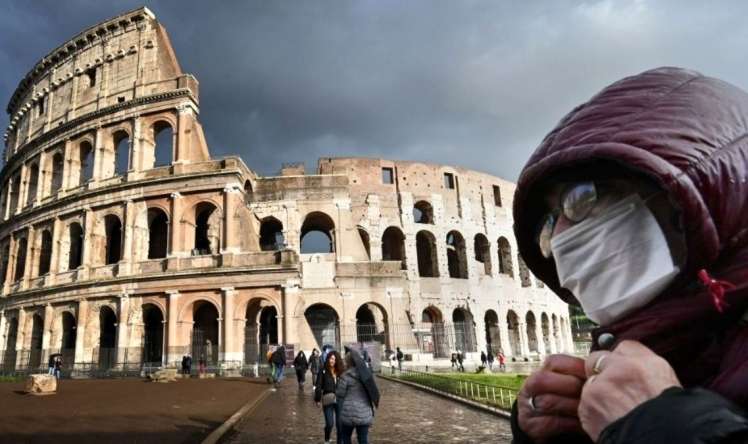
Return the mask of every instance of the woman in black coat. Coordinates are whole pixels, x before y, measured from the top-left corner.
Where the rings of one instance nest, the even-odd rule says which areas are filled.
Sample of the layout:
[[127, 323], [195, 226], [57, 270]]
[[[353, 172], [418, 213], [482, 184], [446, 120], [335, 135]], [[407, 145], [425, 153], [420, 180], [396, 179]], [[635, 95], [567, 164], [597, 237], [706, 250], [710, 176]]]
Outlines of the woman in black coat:
[[340, 430], [340, 426], [336, 420], [339, 412], [335, 396], [338, 379], [345, 369], [344, 364], [342, 359], [337, 351], [330, 351], [327, 355], [323, 368], [319, 372], [315, 386], [315, 394], [314, 398], [315, 402], [319, 408], [322, 404], [325, 421], [324, 434], [326, 443], [330, 443], [330, 437], [333, 426], [336, 426], [336, 439], [338, 444], [341, 443]]
[[296, 373], [298, 385], [301, 391], [305, 382], [305, 374], [308, 367], [308, 363], [305, 355], [302, 349], [297, 355], [294, 361], [294, 366]]
[[318, 375], [321, 365], [319, 352], [316, 348], [313, 349], [309, 359], [309, 369], [312, 375], [313, 391], [316, 387], [317, 375]]

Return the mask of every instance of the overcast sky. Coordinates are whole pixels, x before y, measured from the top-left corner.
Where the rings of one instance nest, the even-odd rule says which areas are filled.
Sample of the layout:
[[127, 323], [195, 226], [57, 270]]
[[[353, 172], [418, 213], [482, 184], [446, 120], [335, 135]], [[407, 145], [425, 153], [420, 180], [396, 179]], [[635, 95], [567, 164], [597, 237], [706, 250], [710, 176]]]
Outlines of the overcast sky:
[[[527, 158], [548, 131], [571, 108], [618, 78], [663, 65], [688, 67], [748, 89], [748, 2], [660, 1], [412, 1], [192, 1], [154, 1], [147, 4], [168, 31], [183, 70], [195, 75], [200, 82], [200, 116], [213, 157], [239, 153], [250, 167], [262, 174], [275, 174], [282, 163], [304, 161], [311, 172], [320, 156], [360, 156], [427, 161], [464, 166], [515, 180]], [[0, 99], [4, 108], [19, 81], [42, 56], [87, 27], [143, 4], [129, 1], [34, 1], [3, 1], [0, 25]], [[3, 113], [0, 125], [7, 127], [7, 116]]]

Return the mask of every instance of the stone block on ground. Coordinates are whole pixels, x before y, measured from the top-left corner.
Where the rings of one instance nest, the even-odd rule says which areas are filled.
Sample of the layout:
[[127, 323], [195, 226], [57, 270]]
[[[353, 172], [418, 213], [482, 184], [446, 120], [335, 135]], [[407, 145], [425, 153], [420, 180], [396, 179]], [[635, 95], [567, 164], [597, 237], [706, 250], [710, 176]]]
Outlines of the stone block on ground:
[[43, 374], [33, 374], [28, 376], [26, 382], [25, 391], [30, 394], [37, 395], [48, 395], [56, 393], [57, 385], [57, 380], [53, 375]]
[[163, 383], [176, 381], [177, 377], [177, 369], [173, 368], [167, 368], [165, 369], [161, 369], [154, 372], [149, 375], [149, 378], [154, 382], [161, 382]]
[[215, 373], [200, 373], [198, 377], [200, 378], [198, 379], [213, 379], [216, 377]]

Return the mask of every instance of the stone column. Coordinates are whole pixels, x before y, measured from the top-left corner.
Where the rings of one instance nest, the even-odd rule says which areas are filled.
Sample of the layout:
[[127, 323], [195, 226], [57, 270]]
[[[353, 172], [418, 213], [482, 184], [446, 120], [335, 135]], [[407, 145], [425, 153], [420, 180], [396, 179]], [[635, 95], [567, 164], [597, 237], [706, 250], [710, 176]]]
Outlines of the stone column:
[[520, 319], [517, 326], [519, 330], [520, 336], [520, 351], [515, 351], [515, 356], [527, 356], [530, 354], [529, 345], [529, 341], [527, 333], [527, 327], [525, 322]]
[[18, 310], [18, 324], [17, 337], [15, 346], [16, 354], [16, 368], [19, 369], [26, 363], [22, 362], [24, 357], [23, 348], [26, 342], [26, 331], [25, 327], [26, 321], [26, 312], [24, 307], [20, 307]]
[[97, 181], [103, 179], [103, 162], [105, 155], [105, 147], [103, 146], [104, 138], [104, 132], [103, 128], [98, 127], [96, 131], [95, 136], [95, 140], [93, 150], [93, 163], [94, 161], [92, 176], [92, 181]]
[[59, 254], [61, 247], [61, 240], [63, 228], [62, 223], [59, 217], [55, 217], [53, 224], [52, 236], [53, 236], [52, 248], [50, 262], [50, 272], [47, 280], [47, 284], [52, 284], [56, 278], [56, 275], [59, 271]]
[[571, 329], [570, 319], [568, 318], [563, 318], [567, 320], [566, 321], [565, 323], [566, 327], [563, 331], [563, 334], [566, 339], [565, 343], [567, 348], [568, 353], [569, 352], [574, 352], [574, 348], [573, 337]]
[[183, 103], [177, 106], [178, 116], [176, 132], [176, 143], [174, 159], [174, 163], [180, 163], [189, 162], [190, 158], [189, 147], [189, 132], [194, 116], [192, 106], [188, 103]]
[[221, 253], [239, 253], [238, 232], [235, 222], [236, 204], [236, 199], [240, 196], [240, 191], [235, 185], [229, 185], [223, 189], [224, 205], [224, 223], [223, 244], [221, 249]]
[[86, 324], [89, 308], [89, 304], [87, 300], [83, 299], [78, 302], [78, 304], [75, 351], [74, 356], [75, 364], [79, 365], [85, 362], [85, 336]]
[[92, 254], [94, 238], [94, 225], [95, 223], [93, 210], [90, 208], [84, 208], [84, 236], [82, 244], [83, 251], [82, 260], [82, 270], [84, 277], [87, 277], [93, 261]]
[[13, 280], [15, 268], [16, 248], [16, 241], [15, 236], [11, 235], [9, 238], [9, 254], [7, 259], [8, 263], [6, 269], [6, 273], [3, 288], [3, 294], [7, 295], [8, 294]]
[[46, 365], [50, 352], [50, 343], [53, 324], [54, 311], [52, 306], [49, 303], [45, 305], [44, 316], [44, 321], [42, 341], [42, 354], [41, 361], [42, 365]]
[[116, 352], [117, 360], [117, 364], [126, 363], [133, 358], [128, 357], [128, 329], [129, 307], [130, 303], [128, 293], [122, 293], [119, 298], [117, 322], [117, 340], [116, 344], [117, 348]]
[[500, 346], [505, 355], [508, 355], [510, 350], [514, 353], [517, 353], [511, 349], [511, 345], [510, 345], [508, 324], [506, 316], [501, 314], [507, 311], [499, 309], [498, 320], [499, 331], [500, 337]]
[[167, 351], [167, 366], [171, 363], [177, 362], [181, 360], [180, 351], [178, 348], [178, 308], [180, 295], [178, 290], [167, 290], [166, 292], [168, 300], [167, 317], [167, 335], [166, 340], [168, 348]]
[[144, 156], [142, 150], [141, 119], [137, 117], [132, 120], [133, 133], [131, 140], [131, 150], [132, 154], [129, 170], [140, 171], [144, 170], [143, 160]]
[[0, 309], [0, 352], [4, 354], [4, 352], [7, 348], [7, 329], [8, 327], [4, 309]]
[[[278, 335], [279, 343], [286, 344], [301, 342], [296, 331], [291, 335], [292, 312], [295, 300], [298, 296], [299, 289], [298, 284], [294, 283], [288, 284], [288, 283], [281, 286], [281, 311], [278, 315], [278, 322], [281, 326], [278, 330]], [[340, 318], [340, 322], [344, 322], [344, 318]]]
[[542, 330], [542, 319], [540, 316], [536, 316], [535, 330], [536, 334], [537, 342], [538, 353], [541, 357], [546, 354], [545, 342]]
[[[61, 189], [66, 190], [73, 187], [70, 177], [73, 169], [73, 162], [72, 158], [73, 154], [73, 145], [70, 139], [66, 139], [64, 143], [64, 152], [63, 156], [64, 158], [63, 165], [62, 180]], [[55, 194], [62, 190], [56, 190], [50, 189], [50, 194]], [[77, 77], [76, 75], [75, 80], [77, 83]]]
[[234, 309], [235, 289], [232, 287], [221, 288], [223, 303], [223, 342], [221, 346], [222, 355], [219, 359], [226, 361], [237, 361], [241, 362], [243, 357], [240, 349], [236, 346], [235, 341], [234, 333], [236, 321], [234, 314]]
[[6, 196], [5, 207], [3, 210], [3, 220], [9, 218], [11, 214], [15, 212], [15, 209], [11, 209], [10, 206], [11, 200], [12, 190], [15, 185], [15, 180], [12, 176], [8, 181], [8, 185], [6, 191]]
[[134, 234], [134, 230], [133, 226], [135, 222], [136, 210], [132, 200], [128, 199], [125, 204], [123, 225], [124, 223], [123, 253], [122, 258], [118, 266], [118, 275], [128, 275], [132, 273]]
[[25, 206], [26, 202], [26, 193], [28, 186], [28, 168], [26, 164], [23, 164], [21, 168], [18, 199], [16, 206], [13, 210], [12, 214], [16, 214], [20, 213]]
[[36, 250], [34, 247], [35, 241], [35, 230], [33, 226], [29, 226], [27, 234], [27, 250], [25, 259], [24, 274], [22, 278], [22, 282], [21, 289], [28, 289], [31, 275], [32, 274], [33, 260]]
[[[38, 206], [46, 193], [45, 192], [47, 188], [47, 183], [51, 177], [48, 171], [48, 165], [51, 159], [49, 153], [43, 151], [40, 155], [40, 159], [38, 167], [38, 175], [36, 193], [32, 206]], [[51, 109], [50, 112], [51, 115]]]
[[169, 232], [170, 238], [169, 247], [170, 249], [169, 256], [174, 257], [184, 257], [188, 255], [184, 248], [182, 240], [182, 229], [180, 221], [182, 217], [182, 196], [178, 191], [170, 194], [171, 201], [170, 228]]

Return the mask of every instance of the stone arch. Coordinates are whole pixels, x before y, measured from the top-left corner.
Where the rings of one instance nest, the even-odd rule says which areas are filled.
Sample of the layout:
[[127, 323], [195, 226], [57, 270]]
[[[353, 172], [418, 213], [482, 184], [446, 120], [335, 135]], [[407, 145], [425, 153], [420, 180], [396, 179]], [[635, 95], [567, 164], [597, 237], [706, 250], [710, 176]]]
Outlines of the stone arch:
[[545, 312], [541, 312], [541, 330], [542, 338], [546, 353], [550, 353], [552, 349], [551, 344], [551, 328], [549, 318]]
[[158, 305], [151, 303], [144, 303], [141, 305], [143, 329], [142, 346], [142, 362], [150, 366], [157, 366], [161, 364], [163, 360], [164, 330], [164, 322], [165, 318], [163, 310]]
[[526, 332], [528, 340], [528, 348], [531, 353], [538, 353], [539, 351], [538, 340], [536, 332], [536, 317], [532, 311], [527, 311], [525, 318], [526, 328]]
[[63, 187], [64, 161], [64, 156], [62, 152], [58, 151], [52, 156], [51, 167], [51, 184], [50, 193], [53, 194], [57, 193]]
[[200, 255], [215, 254], [219, 253], [221, 244], [221, 213], [218, 206], [206, 200], [195, 205], [194, 210], [194, 228], [195, 226], [193, 255]]
[[384, 349], [390, 349], [391, 345], [389, 339], [389, 324], [387, 311], [379, 304], [371, 302], [360, 305], [356, 312], [356, 342], [378, 342], [386, 347]]
[[20, 238], [17, 242], [16, 255], [16, 259], [14, 281], [20, 281], [24, 276], [26, 271], [25, 268], [28, 246], [28, 242], [25, 236]]
[[212, 365], [218, 360], [218, 351], [220, 347], [219, 340], [219, 325], [220, 311], [217, 305], [212, 302], [200, 299], [192, 303], [192, 316], [193, 322], [191, 335], [191, 347], [193, 359], [202, 360], [208, 365]]
[[422, 230], [416, 234], [416, 243], [419, 277], [439, 277], [438, 257], [437, 252], [436, 240], [434, 236], [430, 231]]
[[524, 260], [520, 254], [518, 254], [518, 258], [519, 274], [522, 287], [531, 287], [531, 280], [529, 270]]
[[155, 259], [164, 258], [168, 255], [169, 233], [169, 218], [166, 211], [156, 206], [148, 208], [146, 213], [148, 230], [147, 229], [148, 241], [148, 259]]
[[18, 322], [18, 318], [14, 316], [9, 320], [5, 348], [3, 359], [3, 367], [6, 372], [11, 372], [15, 370], [17, 353], [19, 328]]
[[11, 180], [10, 189], [10, 194], [9, 213], [7, 216], [9, 217], [16, 213], [19, 208], [20, 200], [21, 178], [20, 170], [17, 170], [13, 175]]
[[461, 352], [474, 352], [477, 350], [477, 346], [475, 332], [475, 324], [472, 313], [468, 309], [459, 307], [453, 310], [452, 317], [455, 339], [455, 349]]
[[366, 255], [367, 259], [371, 260], [371, 248], [370, 237], [366, 229], [360, 226], [357, 226], [357, 231], [362, 242]]
[[98, 341], [97, 356], [94, 356], [94, 361], [98, 363], [99, 368], [104, 370], [112, 368], [116, 362], [117, 317], [114, 310], [108, 305], [102, 305], [99, 310], [98, 317]]
[[387, 261], [401, 261], [401, 269], [407, 269], [407, 265], [405, 245], [405, 236], [399, 228], [395, 226], [391, 226], [384, 230], [382, 237], [381, 245], [382, 251], [382, 260]]
[[46, 275], [50, 270], [52, 251], [53, 245], [52, 232], [48, 229], [46, 229], [41, 232], [41, 241], [39, 258], [38, 271], [38, 275], [41, 276]]
[[31, 325], [30, 338], [28, 343], [29, 347], [27, 364], [29, 369], [37, 369], [41, 367], [42, 350], [43, 344], [44, 318], [38, 313], [34, 313], [31, 320]]
[[441, 358], [448, 357], [450, 353], [449, 346], [449, 338], [446, 331], [444, 319], [441, 310], [432, 305], [428, 305], [421, 313], [421, 322], [423, 325], [423, 329], [429, 333], [430, 337], [426, 336], [422, 337], [420, 343], [421, 350], [427, 353], [433, 353], [435, 358]]
[[454, 230], [447, 233], [446, 242], [449, 275], [451, 278], [468, 279], [467, 262], [465, 240], [461, 234], [458, 231]]
[[507, 321], [509, 345], [511, 349], [510, 352], [512, 356], [520, 356], [522, 353], [520, 325], [519, 315], [513, 310], [508, 310], [507, 315]]
[[488, 276], [492, 275], [492, 266], [490, 250], [490, 243], [485, 235], [479, 233], [474, 236], [474, 244], [475, 260], [483, 265], [479, 269], [481, 272]]
[[332, 345], [335, 349], [340, 349], [340, 327], [339, 316], [336, 310], [332, 307], [323, 303], [317, 303], [308, 307], [304, 313], [305, 318], [316, 342], [317, 348], [321, 349], [323, 345]]
[[109, 214], [104, 217], [105, 241], [105, 247], [103, 253], [103, 260], [102, 262], [108, 265], [118, 263], [122, 257], [122, 242], [123, 236], [122, 223], [119, 217], [113, 214]]
[[114, 132], [112, 135], [114, 149], [113, 170], [115, 176], [121, 175], [125, 175], [130, 167], [130, 134], [126, 131], [121, 129]]
[[263, 364], [266, 362], [265, 357], [270, 345], [278, 344], [281, 327], [278, 316], [278, 309], [269, 299], [259, 297], [251, 299], [244, 310], [245, 325], [244, 338], [244, 362], [248, 364]]
[[79, 222], [71, 222], [68, 227], [68, 247], [65, 253], [67, 253], [67, 270], [74, 270], [78, 268], [82, 265], [82, 259], [84, 240], [84, 231]]
[[272, 216], [268, 216], [261, 220], [260, 229], [260, 247], [262, 251], [275, 251], [283, 249], [285, 242], [283, 231], [283, 224], [276, 218]]
[[5, 242], [4, 246], [2, 248], [2, 254], [0, 257], [0, 287], [4, 285], [8, 277], [8, 271], [10, 259], [10, 246], [9, 242]]
[[502, 236], [497, 240], [498, 249], [499, 269], [499, 273], [506, 275], [512, 278], [514, 277], [512, 255], [511, 251], [511, 247], [507, 239]]
[[27, 187], [26, 195], [26, 199], [25, 206], [31, 206], [34, 202], [36, 198], [37, 191], [39, 184], [39, 166], [37, 162], [34, 162], [29, 168], [29, 177]]
[[495, 356], [501, 348], [500, 333], [498, 316], [495, 310], [489, 309], [484, 314], [485, 333], [487, 349]]
[[430, 224], [434, 224], [434, 213], [433, 208], [430, 203], [424, 200], [422, 200], [415, 203], [413, 209], [413, 218], [415, 223]]
[[78, 146], [78, 161], [79, 165], [78, 176], [79, 179], [76, 185], [83, 185], [90, 180], [93, 179], [93, 172], [95, 157], [95, 152], [92, 143], [87, 140], [83, 140]]
[[149, 153], [144, 160], [146, 160], [145, 169], [171, 165], [173, 159], [176, 134], [173, 129], [174, 127], [171, 122], [164, 120], [157, 120], [151, 127], [151, 135], [153, 139], [153, 154]]
[[73, 313], [67, 310], [60, 312], [54, 327], [54, 330], [58, 332], [56, 339], [53, 343], [62, 356], [63, 364], [71, 368], [75, 357], [75, 350], [77, 335], [77, 330], [76, 319]]
[[301, 254], [313, 253], [335, 253], [335, 226], [331, 217], [323, 212], [315, 211], [307, 214], [301, 227], [300, 236]]

